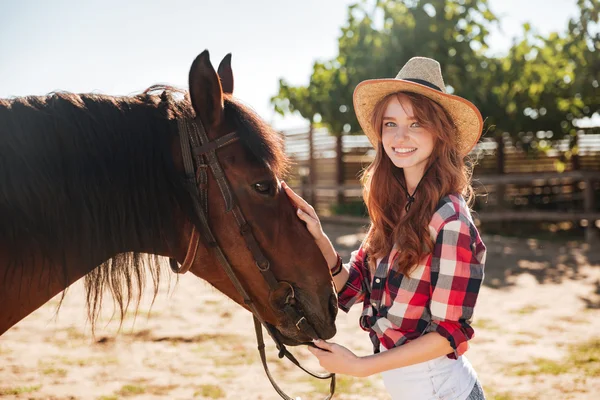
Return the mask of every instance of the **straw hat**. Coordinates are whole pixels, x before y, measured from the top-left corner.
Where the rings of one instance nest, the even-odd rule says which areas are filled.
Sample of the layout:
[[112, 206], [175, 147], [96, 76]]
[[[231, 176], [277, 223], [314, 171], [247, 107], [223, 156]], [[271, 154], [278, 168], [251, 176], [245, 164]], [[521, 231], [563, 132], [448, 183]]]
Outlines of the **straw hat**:
[[435, 60], [423, 57], [414, 57], [409, 60], [399, 72], [395, 79], [374, 79], [361, 82], [356, 87], [353, 98], [355, 111], [359, 122], [364, 132], [375, 148], [379, 141], [380, 134], [373, 129], [371, 122], [373, 112], [377, 104], [387, 95], [398, 92], [409, 92], [421, 94], [433, 100], [445, 109], [452, 119], [457, 129], [457, 143], [460, 154], [466, 156], [475, 145], [481, 136], [483, 124], [482, 116], [476, 106], [461, 97], [453, 95], [447, 93], [441, 72], [440, 64]]

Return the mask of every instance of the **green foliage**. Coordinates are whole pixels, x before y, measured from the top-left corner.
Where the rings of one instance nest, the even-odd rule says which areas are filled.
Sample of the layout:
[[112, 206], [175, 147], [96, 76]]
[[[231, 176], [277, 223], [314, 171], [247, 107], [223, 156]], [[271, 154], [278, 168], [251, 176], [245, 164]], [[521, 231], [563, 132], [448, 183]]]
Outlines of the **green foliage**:
[[599, 84], [600, 80], [600, 30], [598, 26], [600, 0], [576, 0], [581, 16], [571, 21], [564, 32], [553, 32], [544, 38], [527, 22], [523, 27], [523, 38], [515, 41], [506, 56], [489, 56], [487, 41], [491, 26], [499, 22], [489, 8], [488, 0], [364, 0], [349, 7], [347, 19], [338, 41], [339, 53], [333, 60], [315, 62], [309, 83], [305, 86], [294, 87], [281, 80], [278, 94], [271, 99], [275, 109], [282, 114], [298, 112], [305, 118], [328, 127], [333, 134], [361, 133], [352, 106], [352, 93], [357, 84], [365, 79], [394, 77], [405, 62], [413, 56], [433, 57], [441, 63], [448, 91], [468, 99], [478, 106], [486, 120], [485, 130], [489, 129], [488, 136], [509, 132], [514, 141], [528, 150], [536, 149], [547, 150], [552, 141], [568, 136], [575, 137], [577, 128], [572, 121], [600, 112]]
[[368, 212], [365, 203], [361, 200], [356, 201], [348, 201], [339, 204], [335, 203], [331, 205], [331, 211], [333, 215], [344, 215], [360, 217], [368, 217]]

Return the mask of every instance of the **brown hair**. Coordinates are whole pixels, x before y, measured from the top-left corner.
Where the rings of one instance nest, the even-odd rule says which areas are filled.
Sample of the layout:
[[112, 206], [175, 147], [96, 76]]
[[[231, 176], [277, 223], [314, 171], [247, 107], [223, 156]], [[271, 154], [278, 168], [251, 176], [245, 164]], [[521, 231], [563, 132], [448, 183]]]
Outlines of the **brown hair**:
[[[379, 136], [375, 159], [363, 173], [362, 180], [364, 186], [363, 197], [368, 209], [371, 221], [371, 225], [363, 246], [369, 254], [369, 265], [373, 271], [377, 259], [388, 255], [395, 243], [400, 253], [391, 267], [404, 274], [409, 274], [423, 256], [431, 252], [434, 244], [429, 232], [428, 226], [440, 199], [449, 194], [456, 193], [462, 194], [468, 204], [472, 201], [471, 170], [459, 154], [456, 139], [456, 129], [452, 120], [448, 114], [439, 104], [420, 94], [405, 92], [389, 94], [379, 102], [374, 110], [371, 123]], [[414, 196], [415, 200], [406, 214], [402, 216], [407, 200], [401, 185], [406, 186], [403, 170], [395, 166], [384, 151], [381, 140], [381, 135], [384, 113], [388, 104], [394, 98], [410, 101], [417, 122], [434, 135], [434, 148], [426, 167], [429, 171], [423, 178]]]

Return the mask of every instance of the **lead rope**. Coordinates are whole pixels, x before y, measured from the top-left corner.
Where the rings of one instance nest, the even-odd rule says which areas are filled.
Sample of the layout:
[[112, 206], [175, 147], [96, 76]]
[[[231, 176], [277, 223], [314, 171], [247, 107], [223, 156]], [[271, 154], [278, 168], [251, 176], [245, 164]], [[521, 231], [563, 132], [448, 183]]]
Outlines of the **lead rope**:
[[[268, 327], [267, 330], [276, 344], [279, 351], [279, 359], [284, 356], [299, 368], [308, 374], [315, 378], [323, 380], [327, 379], [331, 379], [330, 386], [330, 394], [323, 400], [330, 400], [334, 395], [336, 383], [336, 378], [335, 374], [320, 374], [312, 372], [303, 367], [291, 353], [287, 350], [283, 344], [276, 340], [274, 335]], [[257, 340], [257, 345], [262, 364], [266, 374], [273, 387], [280, 396], [281, 397], [286, 400], [295, 400], [284, 393], [274, 380], [267, 365], [266, 355], [261, 322], [254, 315], [254, 323]]]

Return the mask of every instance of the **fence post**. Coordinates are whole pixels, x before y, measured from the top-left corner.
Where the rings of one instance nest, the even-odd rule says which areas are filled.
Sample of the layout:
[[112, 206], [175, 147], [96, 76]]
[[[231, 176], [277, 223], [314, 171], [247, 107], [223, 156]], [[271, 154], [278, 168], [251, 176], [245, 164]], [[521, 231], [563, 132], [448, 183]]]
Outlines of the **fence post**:
[[343, 186], [344, 184], [344, 173], [343, 150], [343, 135], [340, 131], [340, 133], [336, 135], [336, 170], [337, 198], [337, 204], [341, 204], [345, 203]]
[[310, 204], [316, 207], [316, 189], [315, 187], [317, 179], [317, 170], [315, 165], [314, 152], [314, 126], [311, 121], [309, 128], [308, 136], [309, 144], [309, 171], [308, 175], [309, 195], [308, 200]]
[[[496, 173], [500, 175], [505, 175], [505, 150], [503, 134], [495, 135], [496, 149]], [[505, 210], [505, 184], [496, 184], [496, 190], [497, 208], [499, 212]]]
[[570, 144], [571, 156], [571, 160], [572, 170], [577, 171], [581, 170], [581, 165], [579, 155], [579, 137], [580, 136], [576, 135], [572, 137]]
[[[594, 212], [594, 189], [593, 182], [591, 177], [587, 177], [584, 181], [585, 185], [584, 194], [584, 213], [589, 213], [590, 214]], [[587, 243], [591, 245], [600, 243], [600, 238], [599, 229], [595, 225], [595, 221], [589, 219], [587, 225], [585, 229], [585, 239]]]

